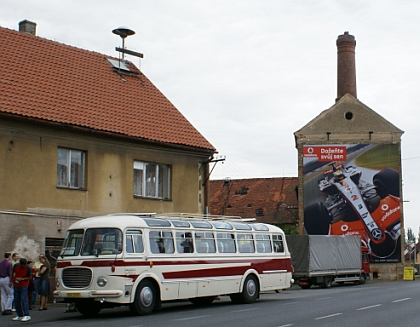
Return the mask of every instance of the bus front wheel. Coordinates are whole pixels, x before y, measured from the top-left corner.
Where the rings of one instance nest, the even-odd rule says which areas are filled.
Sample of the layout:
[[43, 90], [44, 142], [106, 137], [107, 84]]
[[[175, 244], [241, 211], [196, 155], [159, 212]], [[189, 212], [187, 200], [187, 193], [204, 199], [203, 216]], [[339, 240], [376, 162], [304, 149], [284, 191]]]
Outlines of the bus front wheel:
[[146, 315], [150, 314], [154, 311], [156, 304], [157, 300], [156, 298], [157, 294], [154, 283], [148, 280], [143, 280], [137, 288], [134, 302], [131, 308], [133, 312], [139, 315]]
[[236, 303], [247, 304], [255, 302], [259, 296], [259, 284], [257, 278], [253, 275], [249, 275], [246, 279], [241, 293], [231, 294], [230, 297], [232, 301], [232, 302]]

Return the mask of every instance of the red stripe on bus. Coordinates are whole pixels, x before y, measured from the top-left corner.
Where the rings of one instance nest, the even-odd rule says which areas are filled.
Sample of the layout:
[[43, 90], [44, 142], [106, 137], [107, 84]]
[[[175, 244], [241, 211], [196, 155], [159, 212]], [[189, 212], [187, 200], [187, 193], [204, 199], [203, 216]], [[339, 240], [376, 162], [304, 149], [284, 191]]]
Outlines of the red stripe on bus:
[[[91, 260], [84, 261], [80, 264], [73, 265], [71, 261], [57, 262], [57, 268], [76, 267], [110, 267], [114, 265], [120, 267], [149, 266], [151, 261], [154, 266], [162, 266], [166, 265], [170, 266], [175, 265], [200, 265], [235, 264], [233, 265], [244, 264], [239, 267], [251, 267], [261, 273], [268, 270], [286, 270], [287, 272], [291, 272], [291, 258], [249, 259], [223, 259], [219, 258], [214, 260], [164, 260], [157, 258], [156, 260], [142, 261], [107, 260]], [[212, 270], [217, 269], [226, 269], [224, 268], [208, 268]], [[237, 267], [229, 267], [229, 269], [239, 268]]]

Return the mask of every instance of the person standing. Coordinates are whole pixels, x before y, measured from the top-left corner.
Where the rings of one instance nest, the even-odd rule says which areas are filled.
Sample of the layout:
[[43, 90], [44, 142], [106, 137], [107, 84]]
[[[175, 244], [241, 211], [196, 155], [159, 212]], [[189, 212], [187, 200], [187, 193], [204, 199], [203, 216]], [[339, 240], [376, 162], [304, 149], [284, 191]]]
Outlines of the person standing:
[[[12, 268], [15, 267], [13, 266], [19, 262], [19, 254], [17, 253], [13, 253], [11, 259]], [[11, 311], [14, 312], [16, 311], [15, 306], [14, 296], [13, 285], [12, 288], [12, 298], [13, 296], [12, 303], [12, 307]]]
[[12, 285], [10, 277], [12, 273], [12, 265], [10, 261], [11, 257], [11, 253], [7, 251], [4, 255], [4, 260], [0, 262], [0, 279], [1, 299], [1, 303], [2, 315], [8, 315], [12, 314], [11, 310], [12, 308], [13, 296], [13, 292]]
[[14, 293], [15, 308], [18, 315], [11, 320], [17, 321], [19, 320], [25, 322], [31, 320], [31, 316], [29, 315], [28, 296], [28, 288], [30, 280], [32, 277], [32, 269], [27, 265], [27, 261], [25, 258], [21, 258], [19, 263], [14, 265], [12, 272], [12, 278]]
[[40, 277], [39, 272], [42, 265], [42, 264], [40, 261], [42, 254], [39, 254], [39, 256], [38, 261], [35, 262], [33, 267], [35, 271], [34, 280], [34, 287], [35, 289], [32, 295], [32, 299], [31, 302], [33, 308], [36, 304], [37, 295], [39, 294]]
[[17, 253], [13, 253], [12, 256], [11, 260], [12, 266], [12, 268], [15, 264], [19, 263], [19, 254]]
[[49, 276], [50, 268], [50, 264], [46, 257], [44, 255], [40, 255], [40, 260], [42, 264], [41, 268], [39, 272], [40, 278], [39, 290], [40, 298], [40, 304], [39, 311], [46, 310], [47, 310], [48, 295], [50, 294], [50, 281]]
[[33, 262], [29, 260], [28, 259], [27, 264], [31, 270], [31, 279], [29, 280], [28, 293], [28, 304], [29, 310], [32, 310], [33, 306], [32, 304], [33, 292], [35, 291], [34, 280], [35, 270], [33, 267]]

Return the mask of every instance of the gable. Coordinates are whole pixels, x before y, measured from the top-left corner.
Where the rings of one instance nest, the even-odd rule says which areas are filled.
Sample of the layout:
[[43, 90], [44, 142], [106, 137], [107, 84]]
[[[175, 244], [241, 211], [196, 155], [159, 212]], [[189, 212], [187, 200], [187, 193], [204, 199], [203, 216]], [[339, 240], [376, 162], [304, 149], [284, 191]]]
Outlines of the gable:
[[135, 65], [128, 61], [124, 62], [132, 73], [119, 74], [107, 59], [119, 60], [103, 54], [80, 49], [24, 33], [0, 27], [0, 38], [2, 42], [0, 68], [0, 115], [67, 127], [74, 127], [96, 132], [167, 146], [183, 147], [193, 151], [212, 153], [216, 150], [153, 84]]
[[330, 108], [324, 111], [299, 130], [294, 133], [297, 140], [302, 140], [302, 139], [314, 141], [314, 140], [327, 141], [329, 137], [327, 133], [335, 140], [345, 139], [347, 140], [353, 138], [356, 140], [366, 139], [371, 141], [376, 138], [376, 140], [384, 140], [389, 139], [394, 141], [399, 140], [403, 132], [377, 113], [349, 94], [346, 94], [336, 103]]

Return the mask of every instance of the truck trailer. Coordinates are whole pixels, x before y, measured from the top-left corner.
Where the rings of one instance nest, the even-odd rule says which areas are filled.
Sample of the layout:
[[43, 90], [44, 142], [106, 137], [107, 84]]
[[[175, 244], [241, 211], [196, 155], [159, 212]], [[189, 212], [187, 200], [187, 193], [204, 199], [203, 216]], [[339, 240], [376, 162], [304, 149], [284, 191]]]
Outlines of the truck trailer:
[[346, 282], [351, 282], [360, 284], [364, 284], [369, 275], [369, 264], [362, 250], [362, 245], [361, 238], [357, 236], [306, 235], [288, 235], [286, 238], [291, 257], [294, 270], [293, 277], [303, 289], [307, 289], [314, 285], [318, 285], [325, 288], [331, 287], [332, 283], [344, 284]]

